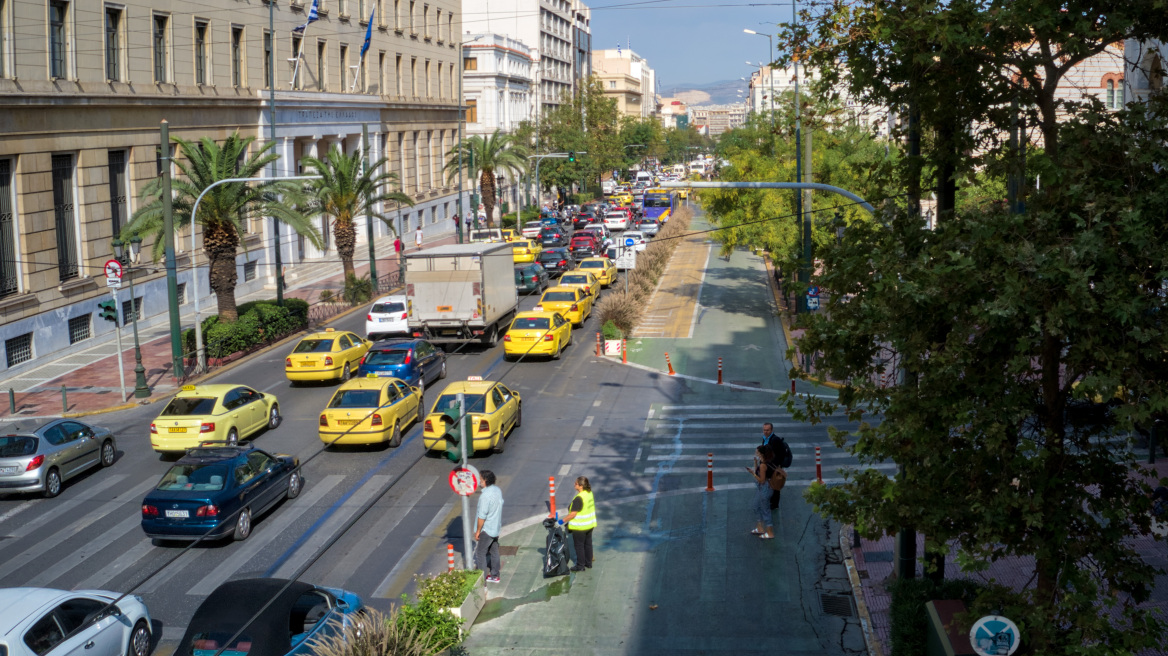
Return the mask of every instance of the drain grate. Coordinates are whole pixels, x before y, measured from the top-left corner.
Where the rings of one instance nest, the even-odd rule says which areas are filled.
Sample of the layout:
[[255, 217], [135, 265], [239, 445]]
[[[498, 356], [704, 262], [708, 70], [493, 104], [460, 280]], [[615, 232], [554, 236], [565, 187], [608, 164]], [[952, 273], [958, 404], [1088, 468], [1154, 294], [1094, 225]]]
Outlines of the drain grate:
[[820, 592], [819, 595], [821, 610], [824, 614], [840, 617], [852, 617], [855, 615], [851, 595], [824, 593]]
[[511, 545], [505, 546], [500, 544], [498, 548], [500, 556], [513, 556], [517, 555], [519, 547]]

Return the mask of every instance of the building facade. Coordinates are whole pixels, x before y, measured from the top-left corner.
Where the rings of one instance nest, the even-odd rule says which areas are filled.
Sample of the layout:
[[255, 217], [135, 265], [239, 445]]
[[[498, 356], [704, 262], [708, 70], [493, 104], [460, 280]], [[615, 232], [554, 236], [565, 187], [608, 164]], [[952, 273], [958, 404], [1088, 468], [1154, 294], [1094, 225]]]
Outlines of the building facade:
[[696, 129], [703, 135], [714, 137], [740, 126], [745, 122], [746, 112], [746, 103], [734, 103], [725, 105], [694, 106], [691, 110], [693, 123]]
[[[270, 96], [274, 90], [275, 175], [291, 175], [304, 171], [303, 159], [335, 146], [350, 152], [360, 148], [362, 126], [369, 128], [372, 156], [383, 157], [417, 205], [395, 212], [396, 229], [409, 233], [420, 223], [429, 234], [450, 233], [457, 192], [442, 176], [443, 155], [457, 140], [458, 35], [461, 31], [460, 0], [320, 0], [317, 19], [301, 31], [312, 5], [308, 0], [268, 4], [263, 0], [212, 0], [196, 5], [176, 0], [133, 0], [116, 4], [57, 0], [0, 0], [0, 160], [0, 336], [6, 349], [0, 375], [33, 367], [47, 358], [88, 347], [87, 341], [112, 331], [115, 326], [97, 317], [97, 302], [108, 297], [102, 268], [112, 255], [111, 242], [140, 206], [143, 187], [161, 174], [159, 124], [166, 120], [172, 137], [221, 140], [234, 132], [256, 138], [252, 153], [272, 139]], [[275, 286], [274, 237], [271, 220], [257, 220], [246, 226], [238, 258], [238, 295]], [[165, 317], [167, 296], [162, 266], [145, 262], [135, 279], [136, 300], [121, 291], [127, 318], [135, 308], [145, 322]], [[211, 304], [200, 231], [196, 228], [193, 262], [189, 228], [175, 234], [181, 305], [191, 301], [195, 271], [201, 298]], [[288, 282], [295, 281], [298, 264], [337, 259], [331, 238], [319, 249], [283, 228], [279, 243]], [[368, 51], [361, 53], [371, 14], [373, 23]], [[389, 234], [390, 227], [376, 221], [376, 234]], [[268, 31], [270, 9], [276, 31]]]
[[1150, 95], [1164, 92], [1165, 72], [1168, 67], [1168, 43], [1156, 40], [1142, 41], [1131, 39], [1124, 44], [1124, 59], [1126, 63], [1124, 80], [1125, 98], [1130, 102], [1146, 102]]
[[593, 51], [592, 64], [594, 73], [601, 83], [606, 96], [616, 101], [618, 110], [622, 116], [645, 118], [657, 115], [657, 100], [655, 92], [655, 73], [646, 60], [632, 50], [619, 48]]

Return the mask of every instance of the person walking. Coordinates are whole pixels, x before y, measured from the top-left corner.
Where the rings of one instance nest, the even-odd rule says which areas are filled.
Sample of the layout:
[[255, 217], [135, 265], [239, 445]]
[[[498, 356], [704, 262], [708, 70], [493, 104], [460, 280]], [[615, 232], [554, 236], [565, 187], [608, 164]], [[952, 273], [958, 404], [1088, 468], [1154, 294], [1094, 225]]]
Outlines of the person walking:
[[501, 528], [501, 518], [504, 501], [501, 491], [496, 484], [496, 478], [492, 471], [484, 470], [480, 473], [483, 483], [476, 509], [476, 527], [474, 535], [476, 542], [474, 557], [475, 567], [485, 573], [487, 582], [495, 583], [500, 582], [501, 563], [500, 562], [498, 540]]
[[569, 508], [569, 513], [564, 519], [572, 536], [576, 557], [576, 563], [570, 571], [583, 571], [592, 567], [593, 553], [592, 534], [597, 524], [594, 499], [589, 479], [583, 476], [578, 476], [574, 484], [576, 494]]
[[770, 477], [774, 470], [773, 457], [770, 449], [763, 444], [755, 448], [754, 467], [745, 467], [756, 480], [756, 491], [751, 505], [757, 519], [757, 525], [750, 533], [764, 539], [773, 539], [774, 535], [773, 523], [771, 506], [772, 492], [769, 481]]
[[400, 254], [403, 248], [402, 240], [401, 240], [400, 236], [395, 236], [394, 245], [394, 249], [396, 254]]
[[421, 250], [423, 243], [423, 230], [420, 222], [416, 229], [414, 238], [417, 249]]

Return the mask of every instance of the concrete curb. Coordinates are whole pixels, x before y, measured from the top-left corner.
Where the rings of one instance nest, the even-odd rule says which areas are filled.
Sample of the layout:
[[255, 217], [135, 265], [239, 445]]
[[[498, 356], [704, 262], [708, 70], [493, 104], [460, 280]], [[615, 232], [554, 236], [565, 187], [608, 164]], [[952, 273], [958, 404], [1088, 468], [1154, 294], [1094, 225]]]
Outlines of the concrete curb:
[[879, 640], [874, 634], [870, 613], [863, 595], [863, 588], [855, 562], [849, 537], [852, 527], [846, 524], [840, 528], [840, 544], [849, 578], [866, 645], [870, 656], [883, 656], [883, 647]]
[[[631, 362], [625, 363], [617, 362], [604, 358], [600, 359], [619, 365], [632, 367], [646, 371], [657, 373], [671, 378], [675, 378], [704, 383], [723, 388], [735, 389], [743, 391], [764, 392], [779, 394], [785, 394], [790, 391], [746, 386], [729, 383], [718, 384], [716, 379], [707, 379], [685, 374], [677, 373], [671, 376], [667, 372], [649, 366]], [[837, 398], [837, 395], [827, 395], [796, 392], [796, 396], [811, 396], [819, 398]]]

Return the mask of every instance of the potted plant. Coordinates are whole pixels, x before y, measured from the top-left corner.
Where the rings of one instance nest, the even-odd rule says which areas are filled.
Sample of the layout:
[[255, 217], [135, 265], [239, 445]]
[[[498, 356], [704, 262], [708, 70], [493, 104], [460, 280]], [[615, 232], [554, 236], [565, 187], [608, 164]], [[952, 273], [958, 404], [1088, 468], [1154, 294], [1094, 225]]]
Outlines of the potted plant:
[[605, 355], [620, 356], [622, 351], [622, 343], [623, 333], [611, 318], [603, 324], [601, 331], [604, 342], [604, 351]]
[[459, 626], [459, 633], [469, 629], [486, 602], [485, 581], [484, 573], [480, 570], [461, 570], [457, 569], [426, 577], [417, 577], [417, 591], [418, 605], [437, 609], [453, 617]]

